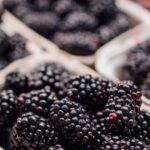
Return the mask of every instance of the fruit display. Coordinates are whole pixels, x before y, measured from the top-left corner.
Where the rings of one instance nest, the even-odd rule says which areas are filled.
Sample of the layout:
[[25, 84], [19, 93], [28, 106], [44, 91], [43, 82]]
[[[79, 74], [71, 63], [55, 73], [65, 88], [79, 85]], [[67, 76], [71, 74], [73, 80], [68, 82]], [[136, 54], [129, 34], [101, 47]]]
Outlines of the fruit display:
[[40, 34], [52, 41], [62, 49], [72, 54], [81, 56], [85, 56], [94, 54], [98, 48], [106, 43], [123, 32], [127, 30], [132, 26], [127, 15], [120, 11], [117, 7], [114, 0], [91, 0], [93, 1], [85, 0], [55, 0], [57, 1], [52, 0], [48, 1], [49, 0], [21, 0], [23, 1], [15, 0], [4, 0], [3, 3], [5, 8], [11, 12], [21, 20], [27, 25]]
[[150, 52], [149, 54], [150, 46], [150, 41], [149, 39], [145, 41], [141, 43], [140, 43], [129, 52], [128, 51], [126, 62], [124, 66], [123, 67], [124, 73], [125, 71], [125, 76], [124, 78], [132, 80], [139, 86], [143, 93], [143, 94], [149, 98], [150, 98], [150, 66], [149, 67], [150, 61]]
[[5, 82], [0, 95], [0, 140], [5, 137], [5, 142], [0, 143], [1, 146], [9, 150], [39, 150], [37, 149], [46, 150], [115, 150], [148, 150], [150, 147], [150, 112], [141, 109], [142, 100], [141, 97], [141, 93], [136, 85], [130, 81], [118, 81], [114, 82], [87, 74], [81, 75], [68, 69], [67, 67], [57, 62], [48, 62], [46, 63], [42, 63], [28, 72], [14, 71], [10, 72], [5, 78]]

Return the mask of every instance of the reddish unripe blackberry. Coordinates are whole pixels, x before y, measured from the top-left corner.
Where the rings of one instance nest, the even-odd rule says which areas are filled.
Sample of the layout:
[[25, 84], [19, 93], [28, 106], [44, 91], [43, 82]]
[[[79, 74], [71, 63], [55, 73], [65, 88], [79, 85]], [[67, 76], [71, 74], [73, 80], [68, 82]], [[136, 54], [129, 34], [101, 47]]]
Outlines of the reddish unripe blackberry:
[[34, 113], [44, 117], [48, 117], [49, 115], [49, 110], [52, 103], [56, 100], [55, 93], [53, 93], [51, 89], [48, 87], [43, 88], [45, 89], [38, 90], [34, 90], [30, 92], [25, 94], [22, 94], [18, 97], [17, 104], [16, 104], [19, 111], [20, 109], [20, 113], [27, 112], [34, 112]]
[[87, 12], [81, 11], [75, 11], [67, 15], [62, 24], [61, 30], [62, 29], [64, 31], [82, 30], [90, 30], [96, 28], [97, 24], [98, 26], [98, 21], [96, 17], [93, 15]]
[[145, 111], [141, 111], [139, 116], [138, 117], [138, 122], [136, 127], [135, 128], [135, 135], [140, 141], [144, 141], [147, 145], [150, 145], [150, 112]]
[[100, 26], [97, 31], [100, 38], [101, 44], [102, 45], [109, 41], [123, 32], [129, 29], [130, 25], [128, 18], [126, 15], [120, 13], [118, 14], [112, 19], [105, 23], [105, 24]]
[[147, 145], [143, 142], [135, 138], [125, 137], [123, 137], [119, 135], [120, 136], [116, 135], [105, 135], [103, 139], [103, 141], [99, 149], [100, 150], [148, 150], [148, 145]]
[[17, 117], [16, 113], [16, 109], [15, 105], [16, 97], [13, 91], [11, 90], [5, 90], [7, 91], [2, 91], [0, 95], [0, 126], [10, 126], [16, 118]]
[[57, 144], [58, 145], [53, 146], [47, 149], [50, 150], [65, 150], [62, 146]]
[[30, 112], [24, 114], [20, 117], [19, 117], [11, 130], [10, 137], [10, 149], [13, 148], [20, 149], [24, 147], [24, 149], [39, 149], [44, 150], [49, 148], [49, 147], [58, 143], [58, 135], [53, 126], [48, 124], [46, 120]]
[[43, 35], [44, 36], [48, 37], [52, 35], [54, 32], [55, 31], [56, 31], [58, 24], [58, 17], [52, 13], [42, 13], [34, 12], [29, 14], [25, 16], [24, 15], [23, 22], [26, 24], [37, 32]]
[[53, 40], [59, 47], [72, 54], [77, 55], [90, 55], [94, 53], [99, 46], [100, 40], [97, 34], [96, 34], [89, 32], [82, 32], [84, 31], [80, 32], [78, 31], [76, 32], [70, 32], [66, 33], [60, 32], [56, 32], [56, 34], [54, 36]]
[[79, 104], [75, 102], [70, 101], [67, 99], [61, 99], [63, 100], [58, 100], [54, 102], [51, 106], [50, 113], [50, 119], [54, 125], [55, 126], [57, 127], [62, 134], [64, 138], [68, 143], [72, 145], [72, 144], [76, 147], [80, 149], [84, 149], [88, 150], [89, 149], [96, 148], [100, 143], [99, 139], [96, 139], [97, 133], [97, 129], [94, 123], [95, 122], [91, 122], [90, 118], [85, 109]]
[[95, 78], [90, 75], [86, 75], [84, 76], [79, 76], [75, 77], [70, 80], [70, 89], [68, 89], [68, 95], [70, 100], [75, 101], [82, 104], [82, 105], [86, 106], [89, 110], [93, 110], [94, 111], [99, 110], [103, 108], [107, 102], [110, 95], [113, 89], [113, 85], [112, 82], [105, 80], [100, 80], [99, 78]]
[[14, 72], [10, 72], [6, 77], [5, 83], [5, 87], [8, 89], [12, 89], [16, 94], [19, 94], [23, 92], [27, 92], [29, 90], [28, 87], [28, 77], [24, 74], [17, 71], [12, 71]]
[[40, 89], [46, 86], [50, 86], [51, 88], [56, 94], [58, 98], [61, 98], [66, 96], [66, 93], [67, 83], [71, 75], [71, 73], [61, 65], [60, 64], [52, 63], [45, 63], [47, 64], [42, 64], [42, 65], [34, 69], [36, 70], [30, 74], [29, 84], [29, 88], [32, 89]]

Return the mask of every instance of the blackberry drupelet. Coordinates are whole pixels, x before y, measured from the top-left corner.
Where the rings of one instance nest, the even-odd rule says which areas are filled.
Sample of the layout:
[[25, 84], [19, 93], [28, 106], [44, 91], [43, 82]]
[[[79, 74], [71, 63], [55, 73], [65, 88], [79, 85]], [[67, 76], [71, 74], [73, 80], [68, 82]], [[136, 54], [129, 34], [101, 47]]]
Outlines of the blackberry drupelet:
[[96, 49], [98, 48], [100, 43], [100, 39], [99, 39], [98, 35], [90, 32], [82, 32], [84, 31], [80, 32], [78, 31], [76, 32], [69, 32], [65, 33], [61, 32], [56, 32], [56, 34], [54, 36], [53, 41], [62, 49], [63, 49], [68, 52], [75, 55], [90, 55], [94, 53], [95, 53]]
[[98, 139], [96, 139], [97, 133], [97, 129], [94, 123], [95, 122], [91, 122], [90, 118], [85, 109], [79, 104], [75, 102], [70, 101], [67, 99], [61, 99], [63, 100], [58, 100], [54, 102], [51, 106], [50, 113], [50, 121], [52, 121], [52, 122], [57, 129], [59, 129], [60, 133], [62, 133], [64, 139], [70, 144], [74, 146], [79, 149], [86, 149], [84, 150], [96, 149], [99, 144], [100, 140]]
[[30, 112], [23, 114], [22, 116], [18, 118], [11, 131], [10, 136], [10, 149], [16, 148], [17, 149], [24, 147], [24, 149], [38, 149], [43, 150], [47, 149], [51, 146], [57, 144], [59, 140], [58, 135], [53, 126], [49, 124], [48, 123], [44, 118], [40, 118], [39, 116], [34, 114]]
[[116, 7], [115, 0], [91, 0], [93, 1], [89, 1], [89, 10], [101, 19], [101, 20], [106, 21], [108, 19], [113, 18], [111, 17], [115, 14], [116, 10]]
[[17, 71], [12, 71], [14, 72], [10, 72], [6, 77], [5, 83], [5, 87], [8, 89], [12, 89], [17, 95], [23, 92], [27, 92], [29, 90], [28, 87], [28, 78], [26, 74], [21, 73]]
[[135, 135], [140, 141], [144, 141], [147, 145], [150, 145], [150, 112], [148, 112], [143, 110], [139, 113], [141, 114], [138, 116], [138, 123], [136, 127], [135, 128]]
[[107, 102], [110, 95], [113, 89], [113, 83], [109, 81], [105, 80], [100, 80], [99, 78], [95, 78], [90, 75], [86, 75], [84, 76], [80, 76], [74, 77], [74, 78], [70, 80], [70, 88], [68, 91], [68, 95], [70, 100], [75, 101], [82, 104], [82, 105], [86, 106], [88, 110], [90, 110], [95, 111], [100, 110], [104, 107]]
[[55, 93], [53, 93], [51, 89], [48, 87], [43, 88], [45, 89], [38, 90], [34, 90], [30, 92], [25, 94], [21, 94], [18, 98], [17, 103], [17, 107], [19, 111], [20, 109], [20, 113], [27, 112], [34, 112], [34, 113], [44, 117], [47, 118], [49, 115], [49, 110], [52, 103], [56, 100]]
[[97, 32], [100, 38], [101, 44], [102, 45], [109, 41], [121, 33], [129, 29], [130, 25], [128, 18], [126, 15], [119, 13], [120, 14], [116, 14], [116, 16], [112, 19], [107, 22], [103, 25], [100, 26], [97, 30]]
[[149, 147], [143, 142], [135, 138], [125, 137], [123, 137], [119, 135], [105, 135], [105, 136], [101, 145], [99, 149], [100, 150], [148, 150]]
[[13, 91], [11, 90], [5, 90], [7, 91], [2, 91], [0, 95], [0, 127], [5, 126], [5, 127], [10, 126], [11, 126], [14, 121], [16, 118], [17, 117], [15, 104], [16, 98], [16, 97]]
[[23, 22], [26, 24], [37, 32], [46, 37], [48, 37], [52, 36], [52, 34], [56, 31], [58, 24], [58, 18], [55, 14], [51, 13], [45, 13], [33, 12], [29, 14], [25, 16], [24, 15]]
[[62, 29], [64, 31], [82, 30], [91, 30], [97, 27], [98, 23], [98, 22], [97, 18], [93, 15], [87, 12], [83, 11], [79, 10], [81, 11], [75, 11], [67, 15], [62, 24], [61, 30]]
[[53, 146], [47, 149], [50, 150], [65, 150], [62, 146], [57, 144], [58, 145]]
[[68, 81], [71, 75], [71, 73], [61, 65], [60, 64], [52, 63], [46, 63], [36, 68], [34, 72], [30, 74], [29, 84], [29, 88], [32, 89], [40, 89], [46, 86], [50, 86], [51, 88], [56, 94], [58, 98], [61, 98], [66, 96], [67, 81]]

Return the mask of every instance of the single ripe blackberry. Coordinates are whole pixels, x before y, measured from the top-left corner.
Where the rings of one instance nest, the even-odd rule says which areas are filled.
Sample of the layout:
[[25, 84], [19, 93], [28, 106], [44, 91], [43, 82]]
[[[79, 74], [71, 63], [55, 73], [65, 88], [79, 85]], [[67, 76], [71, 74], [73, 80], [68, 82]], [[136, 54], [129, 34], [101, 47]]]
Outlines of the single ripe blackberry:
[[[69, 13], [79, 7], [78, 6], [75, 2], [76, 1], [70, 0], [58, 0], [60, 1], [56, 1], [53, 5], [53, 8], [52, 9], [54, 13], [55, 13], [62, 18], [63, 18]], [[73, 6], [75, 7], [72, 7]]]
[[3, 3], [4, 7], [10, 11], [12, 11], [22, 2], [19, 0], [4, 0]]
[[8, 89], [12, 89], [16, 94], [19, 94], [23, 92], [27, 92], [29, 90], [28, 87], [28, 77], [24, 74], [17, 71], [12, 71], [14, 72], [10, 72], [6, 77], [5, 83], [5, 87]]
[[103, 108], [107, 102], [110, 95], [112, 91], [113, 87], [112, 84], [113, 86], [112, 82], [106, 80], [102, 80], [102, 82], [99, 78], [95, 78], [90, 75], [86, 75], [84, 76], [79, 76], [75, 77], [71, 80], [70, 81], [70, 88], [68, 91], [68, 95], [70, 100], [75, 101], [82, 104], [82, 105], [86, 106], [89, 110], [93, 110], [94, 111], [99, 110]]
[[17, 107], [19, 111], [20, 109], [20, 113], [27, 112], [34, 112], [34, 113], [44, 117], [48, 117], [49, 115], [49, 110], [51, 105], [56, 99], [55, 95], [49, 87], [45, 87], [44, 89], [38, 90], [34, 90], [30, 92], [25, 94], [21, 94], [18, 98], [17, 103]]
[[69, 80], [71, 73], [62, 66], [62, 65], [54, 63], [45, 63], [47, 64], [42, 64], [42, 65], [35, 69], [35, 71], [31, 73], [29, 81], [29, 85], [28, 83], [30, 89], [40, 89], [46, 86], [50, 86], [51, 88], [56, 94], [58, 98], [61, 98], [66, 96], [67, 81]]
[[135, 135], [140, 141], [144, 141], [147, 145], [150, 145], [150, 112], [148, 112], [143, 110], [139, 113], [141, 114], [138, 116], [138, 123], [136, 127], [135, 128]]
[[64, 31], [82, 30], [91, 30], [97, 27], [98, 23], [98, 22], [97, 18], [93, 15], [87, 12], [81, 11], [82, 10], [78, 11], [75, 11], [67, 15], [62, 24], [61, 30], [62, 29]]
[[116, 7], [115, 0], [93, 0], [89, 2], [89, 10], [97, 16], [102, 20], [106, 21], [106, 20], [110, 18], [114, 15], [116, 11]]
[[134, 52], [129, 53], [127, 56], [128, 58], [126, 63], [123, 67], [126, 72], [127, 72], [129, 77], [138, 85], [142, 85], [141, 84], [145, 79], [150, 70], [150, 65], [149, 67], [150, 60], [149, 55], [143, 52], [137, 51], [139, 52], [132, 51]]
[[52, 146], [49, 148], [47, 149], [50, 150], [65, 150], [61, 145], [57, 144], [58, 145]]
[[142, 93], [143, 95], [149, 98], [150, 98], [150, 73], [149, 75], [148, 73], [147, 78], [141, 87]]
[[16, 97], [13, 91], [11, 90], [5, 90], [7, 91], [2, 91], [0, 95], [0, 126], [11, 126], [11, 125], [16, 118], [17, 117], [15, 105]]
[[148, 146], [143, 142], [135, 138], [123, 137], [119, 135], [105, 135], [105, 138], [104, 136], [103, 141], [99, 149], [100, 150], [148, 150]]
[[14, 49], [21, 48], [19, 49], [25, 50], [26, 48], [26, 42], [27, 40], [19, 34], [17, 33], [15, 33], [15, 34], [9, 37], [9, 40], [10, 48], [14, 50]]
[[58, 25], [58, 17], [52, 13], [43, 13], [33, 12], [29, 14], [25, 16], [24, 15], [23, 22], [26, 24], [37, 32], [44, 36], [48, 37], [52, 35], [56, 30]]
[[47, 123], [47, 121], [43, 118], [39, 117], [39, 116], [34, 114], [30, 112], [24, 114], [20, 117], [19, 117], [11, 130], [10, 137], [9, 142], [10, 140], [10, 149], [24, 149], [38, 149], [43, 150], [47, 149], [51, 146], [57, 144], [59, 139], [58, 140], [58, 135], [53, 126]]
[[101, 45], [105, 44], [106, 43], [123, 32], [124, 32], [129, 29], [130, 25], [128, 17], [126, 15], [119, 13], [115, 15], [115, 17], [107, 22], [103, 25], [102, 25], [98, 28], [97, 32], [101, 40]]
[[130, 134], [132, 133], [134, 128], [137, 124], [137, 122], [138, 112], [135, 110], [137, 106], [136, 105], [134, 102], [134, 99], [126, 97], [123, 97], [121, 98], [117, 96], [113, 96], [115, 97], [109, 99], [107, 104], [106, 105], [106, 109], [104, 110], [105, 116], [104, 123], [106, 123], [106, 125], [111, 132], [117, 132], [117, 133], [121, 131], [126, 134]]
[[51, 106], [50, 113], [50, 119], [54, 125], [54, 126], [58, 128], [63, 137], [69, 144], [74, 146], [79, 149], [83, 149], [84, 148], [85, 150], [95, 149], [97, 145], [101, 144], [100, 143], [99, 139], [96, 139], [97, 131], [96, 127], [93, 122], [91, 122], [90, 118], [85, 109], [79, 104], [75, 102], [70, 101], [67, 99], [61, 99], [63, 100], [58, 100], [54, 102]]
[[89, 32], [82, 32], [84, 31], [80, 32], [79, 31], [75, 32], [70, 32], [66, 33], [60, 32], [56, 32], [56, 34], [54, 36], [53, 41], [62, 49], [63, 49], [68, 52], [75, 55], [90, 55], [94, 53], [95, 53], [95, 52], [99, 46], [100, 40], [97, 34], [96, 34]]
[[7, 44], [8, 37], [6, 33], [2, 30], [0, 30], [0, 57], [5, 57], [3, 56], [7, 54], [6, 53], [9, 51], [5, 49], [8, 47], [7, 46], [8, 42]]
[[115, 94], [119, 96], [123, 96], [127, 95], [125, 96], [130, 96], [134, 99], [135, 99], [139, 106], [141, 105], [141, 98], [140, 100], [141, 96], [141, 93], [139, 89], [132, 81], [125, 80], [123, 81], [117, 81], [115, 84], [114, 90], [113, 88]]

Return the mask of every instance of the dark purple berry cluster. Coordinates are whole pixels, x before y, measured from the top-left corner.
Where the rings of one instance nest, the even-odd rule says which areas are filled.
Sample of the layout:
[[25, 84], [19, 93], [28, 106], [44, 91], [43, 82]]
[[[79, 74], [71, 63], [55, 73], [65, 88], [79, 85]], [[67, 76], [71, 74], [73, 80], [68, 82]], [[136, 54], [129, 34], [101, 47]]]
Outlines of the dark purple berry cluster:
[[126, 15], [119, 11], [115, 3], [115, 0], [91, 0], [93, 1], [87, 0], [22, 0], [24, 1], [16, 0], [3, 0], [4, 7], [13, 13], [27, 25], [42, 35], [51, 40], [55, 43], [62, 49], [72, 54], [77, 55], [90, 55], [94, 53], [98, 48], [118, 35], [123, 32], [129, 29], [130, 25], [129, 19]]
[[24, 38], [19, 34], [15, 33], [14, 35], [10, 36], [6, 34], [3, 30], [0, 30], [0, 69], [3, 69], [5, 67], [10, 63], [16, 60], [24, 57], [28, 55], [26, 44], [26, 39]]
[[97, 77], [94, 77], [90, 75], [76, 75], [59, 64], [53, 63], [46, 63], [38, 67], [29, 73], [28, 74], [22, 73], [16, 71], [8, 74], [3, 90], [0, 94], [0, 145], [10, 150], [24, 150], [28, 149], [35, 150], [113, 150], [146, 150], [150, 148], [150, 112], [144, 110], [140, 110], [142, 101], [141, 100], [141, 94], [137, 87], [130, 81], [119, 81], [115, 83], [107, 80], [102, 80]]
[[125, 74], [124, 78], [129, 79], [135, 82], [141, 89], [144, 95], [150, 98], [150, 91], [149, 93], [150, 87], [150, 54], [150, 40], [148, 40], [138, 44], [133, 48], [131, 50], [127, 55], [127, 59], [125, 65], [123, 67], [124, 74]]

